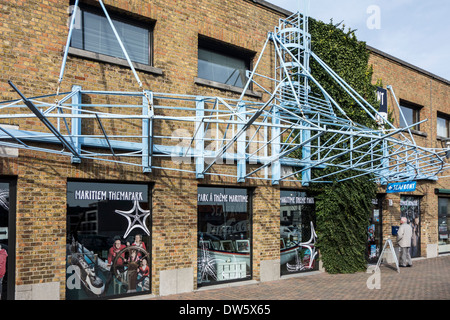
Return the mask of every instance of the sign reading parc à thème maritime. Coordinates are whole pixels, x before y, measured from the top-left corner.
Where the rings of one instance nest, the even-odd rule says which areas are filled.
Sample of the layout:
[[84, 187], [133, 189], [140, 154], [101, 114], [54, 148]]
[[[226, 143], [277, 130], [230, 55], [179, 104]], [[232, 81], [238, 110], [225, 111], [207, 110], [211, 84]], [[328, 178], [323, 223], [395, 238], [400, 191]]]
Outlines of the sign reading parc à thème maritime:
[[416, 187], [416, 181], [406, 181], [408, 182], [404, 182], [392, 183], [388, 184], [387, 187], [386, 192], [388, 193], [407, 192], [415, 191]]

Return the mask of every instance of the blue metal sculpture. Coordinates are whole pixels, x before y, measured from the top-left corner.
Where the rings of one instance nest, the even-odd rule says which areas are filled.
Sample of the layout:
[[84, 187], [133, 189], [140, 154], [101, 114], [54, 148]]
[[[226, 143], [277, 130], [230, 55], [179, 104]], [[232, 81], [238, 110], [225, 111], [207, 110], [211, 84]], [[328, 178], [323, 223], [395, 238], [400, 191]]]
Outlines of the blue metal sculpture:
[[[311, 50], [311, 37], [308, 31], [308, 16], [300, 13], [279, 20], [279, 25], [269, 34], [253, 70], [247, 72], [248, 80], [239, 99], [227, 99], [219, 97], [182, 95], [145, 90], [101, 0], [98, 0], [123, 51], [141, 91], [131, 92], [86, 90], [74, 85], [71, 92], [59, 92], [64, 73], [75, 16], [75, 11], [71, 21], [56, 94], [29, 98], [25, 97], [14, 84], [10, 83], [22, 99], [0, 103], [0, 119], [38, 119], [45, 127], [38, 131], [13, 129], [0, 125], [0, 145], [5, 146], [60, 154], [70, 156], [74, 164], [87, 159], [92, 159], [142, 167], [144, 173], [159, 169], [192, 172], [198, 180], [208, 175], [226, 176], [223, 172], [212, 170], [221, 163], [236, 165], [236, 174], [232, 175], [238, 183], [253, 179], [271, 180], [274, 185], [282, 181], [301, 180], [302, 184], [331, 182], [341, 172], [352, 172], [345, 180], [362, 175], [371, 175], [379, 183], [425, 179], [435, 179], [449, 167], [445, 157], [447, 149], [430, 149], [417, 145], [410, 130], [417, 123], [398, 129], [365, 100], [315, 54]], [[309, 60], [314, 59], [355, 102], [371, 118], [381, 125], [376, 128], [369, 128], [354, 122], [311, 74]], [[259, 64], [270, 43], [275, 51], [275, 75], [258, 74]], [[250, 86], [257, 87], [270, 96], [266, 102], [247, 101], [243, 98]], [[153, 159], [168, 159], [185, 166], [157, 165]], [[95, 103], [83, 103], [83, 96], [90, 96]], [[117, 122], [128, 129], [123, 132], [117, 129]], [[335, 167], [330, 174], [321, 169]], [[127, 101], [113, 104], [108, 101]], [[172, 127], [183, 128], [170, 131]], [[73, 8], [77, 9], [78, 0]], [[157, 161], [162, 164], [168, 161]]]

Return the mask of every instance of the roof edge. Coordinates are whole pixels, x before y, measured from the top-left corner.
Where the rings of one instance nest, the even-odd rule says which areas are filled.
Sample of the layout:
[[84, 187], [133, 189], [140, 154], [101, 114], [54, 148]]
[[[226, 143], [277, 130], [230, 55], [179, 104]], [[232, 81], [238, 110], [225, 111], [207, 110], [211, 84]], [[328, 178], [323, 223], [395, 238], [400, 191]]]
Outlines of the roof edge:
[[375, 48], [366, 44], [366, 48], [371, 52], [393, 61], [401, 65], [423, 74], [435, 80], [442, 82], [447, 85], [450, 85], [450, 81], [444, 78], [434, 74], [419, 67], [393, 56], [385, 52]]

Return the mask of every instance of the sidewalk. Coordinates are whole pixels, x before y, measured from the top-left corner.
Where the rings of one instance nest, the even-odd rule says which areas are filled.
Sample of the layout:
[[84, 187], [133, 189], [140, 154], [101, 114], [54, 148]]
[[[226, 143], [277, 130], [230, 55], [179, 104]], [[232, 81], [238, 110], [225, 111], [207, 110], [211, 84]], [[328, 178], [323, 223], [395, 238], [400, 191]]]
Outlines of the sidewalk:
[[316, 272], [302, 274], [296, 277], [283, 278], [280, 280], [261, 283], [251, 282], [247, 284], [240, 283], [230, 287], [214, 288], [203, 288], [194, 292], [150, 298], [150, 300], [450, 300], [450, 254], [435, 258], [425, 259], [413, 259], [413, 268], [400, 268], [399, 274], [394, 265], [384, 265], [380, 266], [379, 282], [380, 288], [369, 289], [367, 285], [369, 278], [374, 279], [376, 274], [362, 272], [351, 274], [330, 274], [322, 272]]

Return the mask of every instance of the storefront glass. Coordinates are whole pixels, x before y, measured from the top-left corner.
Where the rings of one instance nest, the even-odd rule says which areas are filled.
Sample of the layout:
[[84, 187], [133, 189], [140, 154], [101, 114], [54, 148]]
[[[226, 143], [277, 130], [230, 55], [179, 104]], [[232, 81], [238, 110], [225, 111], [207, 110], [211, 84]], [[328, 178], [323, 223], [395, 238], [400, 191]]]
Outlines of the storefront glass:
[[281, 275], [285, 275], [294, 273], [314, 270], [318, 270], [318, 263], [316, 263], [317, 253], [315, 246], [316, 235], [314, 230], [315, 218], [315, 207], [314, 198], [305, 192], [280, 190], [280, 253]]
[[450, 198], [439, 197], [438, 204], [439, 209], [438, 210], [438, 247], [439, 253], [450, 252], [450, 241], [449, 237], [450, 233], [449, 229], [450, 223]]
[[251, 278], [251, 257], [252, 247], [251, 224], [251, 198], [248, 189], [213, 187], [198, 187], [198, 273], [197, 282], [199, 286], [214, 284], [226, 281], [234, 281]]
[[367, 252], [367, 258], [370, 263], [378, 261], [379, 255], [382, 249], [380, 246], [382, 245], [382, 207], [383, 197], [378, 197], [372, 200], [373, 207], [371, 215], [369, 219], [368, 233]]
[[150, 255], [151, 241], [151, 216], [148, 185], [142, 184], [82, 182], [67, 182], [67, 264], [66, 299], [71, 300], [109, 297], [139, 293], [150, 293], [151, 259]]
[[420, 212], [420, 197], [414, 196], [401, 196], [400, 203], [401, 217], [406, 217], [413, 230], [412, 242], [411, 249], [411, 257], [419, 257], [421, 253], [420, 252], [420, 219], [421, 221]]

